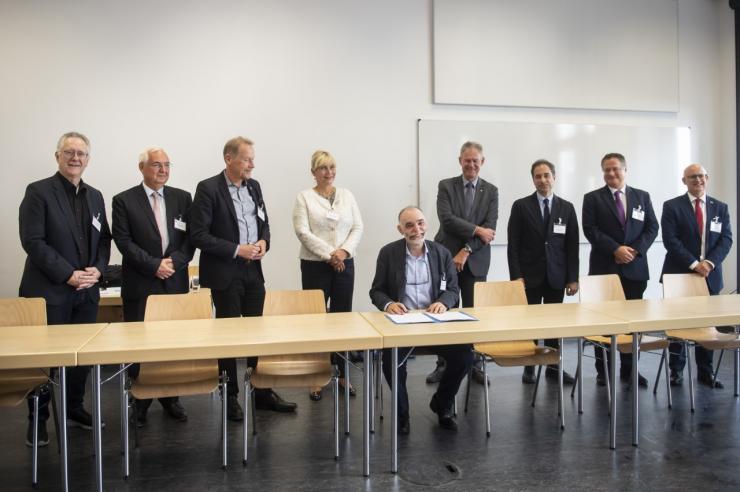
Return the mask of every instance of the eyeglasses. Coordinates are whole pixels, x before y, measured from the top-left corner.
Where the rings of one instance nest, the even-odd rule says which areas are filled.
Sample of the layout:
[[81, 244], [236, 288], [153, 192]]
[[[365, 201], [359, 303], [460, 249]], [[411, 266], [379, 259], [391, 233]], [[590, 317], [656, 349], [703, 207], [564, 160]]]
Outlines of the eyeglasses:
[[688, 180], [693, 180], [697, 181], [707, 179], [709, 175], [705, 174], [695, 174], [693, 175], [689, 175], [684, 177]]
[[72, 157], [76, 156], [79, 158], [85, 158], [89, 156], [89, 153], [82, 151], [65, 150], [61, 153], [67, 158], [74, 158]]
[[172, 165], [170, 162], [160, 163], [162, 162], [152, 162], [147, 164], [151, 167], [160, 170], [165, 169], [169, 170]]

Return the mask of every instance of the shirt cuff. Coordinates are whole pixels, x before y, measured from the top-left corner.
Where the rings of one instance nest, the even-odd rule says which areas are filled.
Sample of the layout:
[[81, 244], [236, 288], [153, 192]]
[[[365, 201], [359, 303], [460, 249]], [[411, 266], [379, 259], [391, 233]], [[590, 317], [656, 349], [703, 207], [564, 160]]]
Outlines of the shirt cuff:
[[703, 260], [705, 261], [711, 265], [713, 270], [714, 268], [715, 270], [715, 264], [711, 261], [707, 259]]
[[391, 302], [387, 302], [383, 307], [383, 312], [386, 312], [387, 307], [392, 304], [393, 304], [393, 301], [389, 301]]
[[239, 247], [239, 245], [237, 245], [237, 246], [232, 257], [234, 259], [236, 259], [238, 255]]
[[689, 267], [689, 269], [693, 271], [699, 264], [699, 261], [694, 261]]

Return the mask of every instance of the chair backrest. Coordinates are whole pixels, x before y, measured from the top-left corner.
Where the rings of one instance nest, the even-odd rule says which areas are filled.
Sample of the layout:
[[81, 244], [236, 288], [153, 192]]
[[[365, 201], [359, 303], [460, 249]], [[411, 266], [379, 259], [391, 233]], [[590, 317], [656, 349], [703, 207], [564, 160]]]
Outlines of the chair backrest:
[[145, 321], [180, 320], [203, 319], [207, 319], [212, 317], [212, 307], [210, 293], [200, 291], [195, 293], [181, 294], [157, 295], [152, 295], [147, 298], [145, 314]]
[[326, 304], [322, 290], [314, 289], [316, 290], [295, 290], [273, 291], [267, 291], [264, 302], [263, 315], [267, 316], [274, 315], [310, 314], [322, 313], [326, 313]]
[[6, 299], [0, 299], [0, 326], [22, 326], [47, 325], [46, 312], [46, 306], [44, 298], [8, 298]]
[[583, 276], [579, 278], [579, 290], [580, 302], [595, 302], [606, 301], [625, 300], [625, 295], [620, 281], [618, 275], [614, 274], [608, 274], [606, 275], [595, 275]]
[[513, 281], [478, 282], [474, 284], [474, 307], [480, 307], [522, 305], [526, 305], [527, 301], [523, 282], [514, 280]]
[[685, 274], [665, 274], [662, 279], [663, 285], [663, 298], [683, 297], [704, 296], [710, 295], [706, 281], [700, 274], [691, 273]]

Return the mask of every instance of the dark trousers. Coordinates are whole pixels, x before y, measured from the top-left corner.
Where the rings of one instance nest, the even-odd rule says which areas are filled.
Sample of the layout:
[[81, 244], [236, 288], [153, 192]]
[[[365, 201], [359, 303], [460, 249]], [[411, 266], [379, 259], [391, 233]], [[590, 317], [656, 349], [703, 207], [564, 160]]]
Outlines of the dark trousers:
[[[645, 290], [647, 286], [647, 281], [636, 281], [627, 279], [620, 275], [619, 277], [625, 296], [626, 300], [638, 299], [642, 299]], [[599, 347], [595, 347], [594, 350], [596, 359], [595, 366], [598, 375], [603, 375], [604, 370], [603, 365], [604, 354], [606, 351], [607, 357], [607, 364], [610, 365], [610, 352]], [[630, 353], [623, 353], [619, 353], [621, 362], [620, 373], [626, 377], [631, 374], [633, 362], [633, 355]]]
[[[122, 299], [123, 311], [123, 317], [125, 322], [131, 322], [144, 321], [146, 308], [147, 296], [137, 299]], [[148, 409], [152, 402], [152, 399], [137, 399], [136, 402], [137, 409], [144, 410]], [[130, 366], [128, 370], [128, 375], [133, 379], [137, 379], [140, 369], [140, 364], [136, 363]], [[164, 407], [178, 401], [178, 396], [173, 397], [169, 397], [157, 398]], [[151, 292], [150, 295], [155, 294], [162, 294], [166, 293], [163, 288], [160, 292]]]
[[[552, 289], [546, 281], [539, 286], [535, 287], [526, 287], [525, 292], [528, 304], [541, 304], [562, 303], [564, 298], [564, 289]], [[558, 349], [560, 348], [559, 339], [544, 339], [544, 345], [550, 347]]]
[[[88, 289], [70, 293], [65, 303], [61, 305], [46, 305], [47, 325], [96, 323], [98, 304], [92, 300]], [[82, 407], [86, 382], [90, 366], [76, 366], [66, 368], [66, 376], [67, 406], [69, 410], [74, 410]], [[49, 416], [48, 404], [51, 396], [49, 391], [45, 391], [40, 394], [39, 401], [39, 421], [46, 421]], [[33, 402], [28, 399], [29, 419], [33, 418]]]
[[[672, 372], [680, 374], [683, 370], [686, 364], [686, 347], [683, 343], [677, 342], [671, 342], [669, 349], [670, 354], [669, 359], [669, 366]], [[707, 375], [711, 376], [713, 372], [713, 351], [697, 345], [695, 348], [695, 357], [698, 375]], [[715, 295], [719, 292], [710, 292], [711, 295]]]
[[[450, 345], [427, 347], [425, 348], [446, 360], [446, 368], [434, 397], [443, 409], [448, 409], [452, 407], [454, 399], [462, 380], [471, 368], [473, 357], [471, 345]], [[406, 384], [407, 378], [406, 361], [398, 369], [398, 415], [400, 420], [409, 420], [409, 402]], [[392, 387], [392, 360], [391, 349], [383, 349], [383, 372], [388, 385]], [[403, 360], [412, 348], [398, 348], [398, 362]]]
[[[300, 260], [302, 286], [303, 290], [316, 289], [321, 289], [324, 294], [325, 301], [328, 305], [328, 313], [352, 312], [352, 306], [354, 279], [354, 262], [352, 258], [344, 260], [345, 268], [343, 272], [336, 272], [332, 266], [325, 262], [320, 261]], [[339, 357], [332, 355], [332, 363], [338, 365], [340, 378], [344, 378], [344, 361]]]
[[464, 308], [474, 306], [474, 284], [477, 282], [485, 282], [488, 278], [485, 276], [476, 276], [472, 274], [466, 262], [462, 271], [458, 272], [458, 284], [461, 292], [462, 306]]
[[[263, 311], [265, 292], [264, 283], [255, 262], [237, 262], [235, 265], [236, 271], [232, 281], [227, 289], [211, 291], [216, 313], [216, 318], [227, 318], [245, 316], [261, 316]], [[236, 364], [236, 358], [219, 359], [218, 363], [220, 372], [226, 371], [228, 379], [227, 388], [229, 396], [236, 396], [239, 392]], [[256, 367], [257, 357], [251, 357], [247, 359], [248, 367]]]

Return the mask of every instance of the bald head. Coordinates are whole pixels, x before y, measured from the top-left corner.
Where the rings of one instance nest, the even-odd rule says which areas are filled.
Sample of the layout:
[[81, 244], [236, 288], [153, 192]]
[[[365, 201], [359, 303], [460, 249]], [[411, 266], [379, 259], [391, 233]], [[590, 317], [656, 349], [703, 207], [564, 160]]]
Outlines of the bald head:
[[689, 193], [693, 196], [698, 198], [703, 196], [706, 192], [706, 188], [709, 178], [706, 169], [699, 164], [691, 164], [684, 169], [682, 181], [686, 186]]

